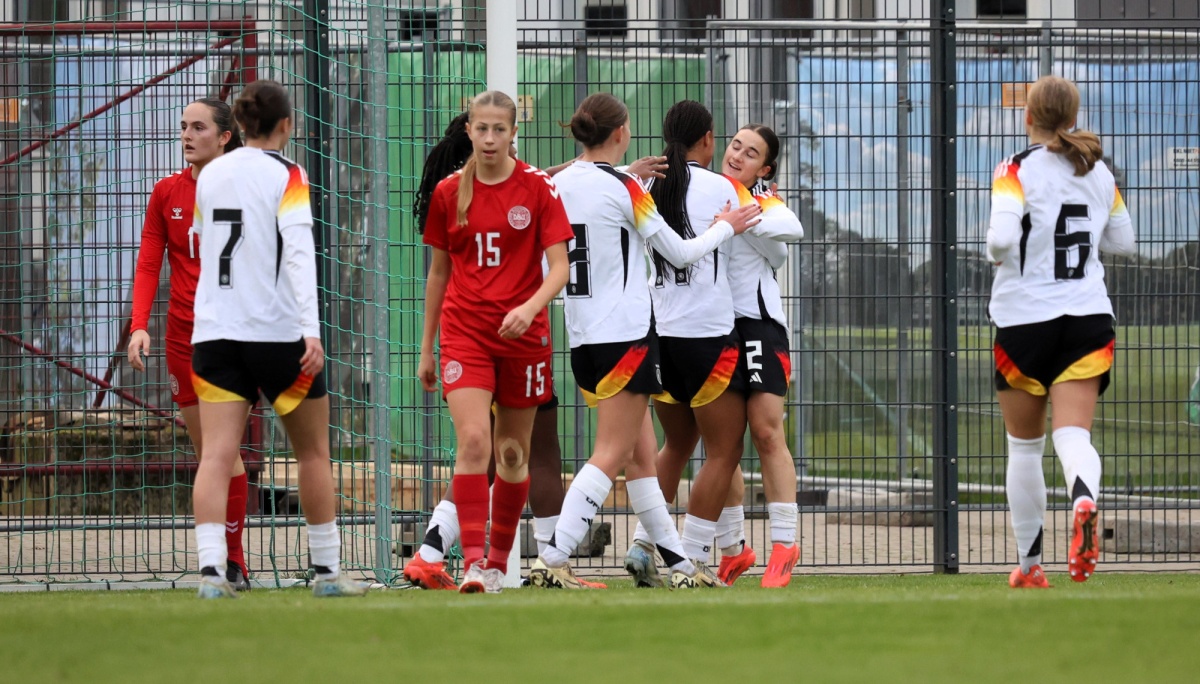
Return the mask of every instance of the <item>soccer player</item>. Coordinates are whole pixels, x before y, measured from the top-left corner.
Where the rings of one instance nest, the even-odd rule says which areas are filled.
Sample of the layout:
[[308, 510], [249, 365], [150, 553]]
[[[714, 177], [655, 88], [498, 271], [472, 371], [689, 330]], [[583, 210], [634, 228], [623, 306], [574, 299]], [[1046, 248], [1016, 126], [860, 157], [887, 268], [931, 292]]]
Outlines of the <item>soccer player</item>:
[[226, 493], [250, 406], [261, 391], [280, 417], [298, 461], [301, 504], [307, 523], [308, 548], [317, 576], [312, 590], [317, 597], [365, 595], [368, 586], [348, 579], [339, 569], [340, 545], [329, 451], [329, 404], [323, 377], [324, 353], [320, 338], [315, 256], [308, 182], [303, 169], [280, 153], [293, 131], [292, 106], [286, 90], [276, 82], [259, 80], [245, 87], [235, 103], [234, 113], [246, 136], [246, 146], [210, 162], [197, 181], [194, 232], [200, 235], [201, 266], [195, 302], [193, 381], [199, 399], [203, 452], [194, 487], [195, 533], [201, 571], [200, 598], [236, 597], [225, 576], [227, 556], [224, 519]]
[[[557, 428], [557, 397], [552, 395], [549, 401], [539, 406], [535, 417], [530, 446], [529, 465], [530, 486], [528, 498], [533, 515], [534, 536], [540, 553], [551, 538], [562, 506], [564, 494], [561, 472], [561, 450]], [[422, 543], [414, 557], [405, 564], [403, 575], [406, 580], [424, 589], [437, 590], [458, 590], [458, 585], [445, 569], [444, 558], [459, 538], [459, 524], [452, 491], [447, 491], [445, 497], [434, 508]], [[465, 112], [452, 120], [445, 130], [444, 135], [427, 156], [414, 202], [414, 214], [418, 231], [423, 233], [433, 192], [439, 182], [462, 167], [470, 156], [473, 148], [467, 130], [469, 116]], [[489, 480], [494, 480], [494, 460], [489, 470]], [[580, 580], [599, 589], [605, 585]]]
[[[663, 428], [665, 439], [656, 467], [665, 497], [673, 501], [682, 471], [696, 444], [696, 434], [703, 437], [708, 457], [694, 479], [682, 536], [686, 556], [700, 568], [704, 586], [725, 586], [707, 565], [716, 535], [716, 527], [733, 474], [741, 458], [746, 421], [745, 381], [740, 365], [740, 343], [735, 329], [733, 300], [729, 280], [729, 248], [726, 244], [687, 268], [676, 268], [659, 253], [653, 253], [655, 272], [650, 284], [656, 327], [659, 338], [664, 392], [654, 398], [655, 411]], [[690, 238], [705, 231], [715, 215], [740, 202], [733, 181], [707, 169], [715, 152], [712, 114], [700, 103], [686, 99], [670, 107], [663, 121], [663, 135], [668, 167], [665, 178], [654, 181], [650, 193], [667, 224], [681, 237]], [[639, 525], [624, 565], [639, 586], [655, 586], [661, 582], [653, 561], [653, 548], [646, 530]]]
[[[800, 557], [796, 537], [797, 512], [795, 464], [787, 444], [784, 426], [785, 399], [790, 381], [791, 369], [789, 335], [775, 269], [782, 266], [788, 255], [786, 243], [804, 237], [800, 220], [771, 189], [763, 186], [774, 178], [780, 146], [774, 130], [761, 124], [750, 124], [739, 129], [725, 150], [721, 172], [737, 182], [736, 189], [743, 204], [756, 202], [763, 210], [761, 223], [731, 243], [728, 273], [733, 294], [736, 329], [741, 340], [743, 365], [746, 379], [748, 425], [755, 448], [760, 455], [773, 550], [761, 582], [763, 587], [784, 587], [790, 582], [792, 570]], [[730, 585], [757, 559], [754, 550], [744, 542], [744, 479], [740, 467], [735, 471], [718, 524], [716, 543], [722, 554], [717, 577]]]
[[1110, 171], [1101, 159], [1102, 147], [1096, 134], [1075, 128], [1080, 95], [1072, 82], [1048, 75], [1038, 80], [1028, 91], [1025, 124], [1031, 147], [999, 163], [994, 175], [990, 224], [987, 234], [987, 253], [997, 265], [989, 311], [997, 327], [994, 344], [995, 382], [1008, 443], [1007, 492], [1020, 563], [1008, 579], [1013, 588], [1042, 588], [1050, 586], [1040, 566], [1047, 495], [1042, 464], [1048, 399], [1053, 404], [1052, 439], [1064, 472], [1073, 511], [1073, 536], [1067, 553], [1071, 580], [1085, 582], [1094, 571], [1098, 557], [1097, 525], [1101, 462], [1090, 436], [1098, 396], [1108, 387], [1114, 349], [1113, 309], [1106, 290], [1100, 253], [1129, 254], [1136, 249], [1132, 223]]
[[609, 93], [596, 93], [582, 100], [568, 127], [584, 148], [582, 156], [555, 177], [575, 235], [569, 252], [571, 278], [565, 290], [565, 311], [574, 376], [589, 405], [597, 409], [598, 417], [593, 455], [572, 480], [551, 542], [530, 569], [530, 585], [552, 588], [583, 589], [567, 561], [583, 538], [622, 470], [631, 506], [671, 570], [673, 587], [697, 587], [700, 571], [684, 552], [655, 473], [656, 441], [648, 407], [650, 396], [659, 393], [657, 341], [652, 326], [651, 298], [647, 285], [646, 242], [677, 268], [686, 268], [756, 221], [758, 206], [727, 210], [716, 217], [716, 225], [697, 238], [685, 241], [672, 231], [657, 212], [653, 200], [636, 178], [613, 169], [626, 153], [632, 136], [627, 106]]
[[[170, 289], [165, 340], [165, 356], [173, 399], [180, 409], [188, 435], [198, 456], [203, 452], [198, 401], [191, 379], [192, 356], [193, 308], [200, 262], [192, 226], [195, 203], [196, 179], [209, 162], [241, 146], [241, 139], [230, 106], [221, 100], [206, 98], [191, 102], [183, 111], [180, 122], [180, 140], [188, 167], [157, 182], [148, 203], [134, 279], [131, 328], [126, 358], [138, 372], [145, 370], [144, 356], [152, 349], [148, 329], [151, 310], [157, 292], [164, 251], [170, 264]], [[229, 562], [227, 578], [238, 591], [250, 589], [242, 540], [247, 500], [247, 475], [240, 456], [233, 463], [226, 510], [225, 531]]]
[[[552, 396], [550, 331], [546, 306], [568, 281], [566, 243], [573, 235], [553, 181], [543, 172], [509, 156], [509, 150], [517, 130], [515, 104], [508, 95], [489, 90], [473, 98], [468, 115], [473, 153], [460, 172], [441, 181], [433, 191], [423, 241], [433, 249], [426, 291], [426, 313], [418, 375], [426, 391], [434, 391], [440, 378], [456, 433], [456, 465], [451, 484], [456, 505], [466, 572], [461, 593], [499, 592], [529, 487], [528, 456], [536, 408]], [[496, 477], [492, 494], [488, 554], [484, 560], [485, 528], [489, 518], [488, 464], [495, 453]], [[440, 331], [440, 373], [435, 365], [433, 350]], [[544, 277], [541, 263], [544, 253], [549, 269]], [[495, 406], [495, 428], [491, 423], [493, 402]]]

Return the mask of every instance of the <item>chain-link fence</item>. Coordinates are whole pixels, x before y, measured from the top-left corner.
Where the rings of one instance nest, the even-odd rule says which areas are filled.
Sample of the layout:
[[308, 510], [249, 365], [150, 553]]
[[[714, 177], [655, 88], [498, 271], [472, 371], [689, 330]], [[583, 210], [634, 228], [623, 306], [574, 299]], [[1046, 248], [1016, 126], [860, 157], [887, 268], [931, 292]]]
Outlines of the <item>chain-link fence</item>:
[[[1013, 561], [1004, 496], [1004, 434], [994, 399], [987, 300], [993, 270], [982, 254], [993, 166], [1025, 146], [1023, 107], [1027, 84], [1051, 72], [1078, 82], [1083, 102], [1079, 125], [1099, 133], [1137, 227], [1139, 254], [1105, 261], [1118, 319], [1118, 361], [1092, 435], [1104, 458], [1105, 562], [1195, 564], [1200, 547], [1194, 510], [1200, 465], [1189, 394], [1200, 359], [1200, 116], [1200, 26], [1180, 19], [1166, 28], [1103, 14], [1030, 16], [1021, 2], [954, 4], [766, 2], [517, 2], [520, 155], [535, 166], [552, 166], [579, 153], [560, 127], [586, 93], [606, 89], [628, 102], [635, 138], [628, 158], [659, 152], [661, 118], [671, 104], [686, 97], [706, 103], [717, 121], [718, 149], [743, 123], [766, 122], [783, 140], [779, 189], [807, 231], [778, 273], [791, 330], [795, 374], [786, 423], [800, 483], [802, 568], [990, 569]], [[187, 530], [194, 459], [184, 433], [174, 427], [161, 355], [142, 376], [122, 363], [133, 268], [146, 199], [155, 180], [182, 168], [175, 131], [182, 106], [203, 95], [227, 97], [252, 78], [275, 78], [293, 90], [298, 125], [289, 154], [306, 167], [314, 188], [337, 480], [348, 563], [384, 580], [393, 580], [449, 479], [454, 433], [439, 399], [421, 391], [415, 378], [428, 256], [412, 226], [412, 195], [426, 151], [486, 79], [486, 11], [504, 7], [308, 0], [294, 3], [233, 2], [187, 5], [193, 16], [168, 18], [140, 3], [118, 3], [103, 17], [73, 13], [71, 2], [45, 3], [59, 13], [12, 15], [0, 31], [0, 237], [5, 257], [0, 265], [0, 400], [6, 417], [0, 452], [0, 520], [5, 574], [31, 579], [179, 577], [192, 567]], [[248, 531], [251, 569], [284, 578], [307, 567], [287, 446], [268, 411], [260, 410], [244, 445], [254, 485]], [[575, 471], [590, 455], [594, 424], [569, 375], [560, 307], [555, 303], [558, 416], [565, 473]], [[618, 488], [597, 524], [584, 572], [617, 569], [634, 522]], [[768, 544], [757, 457], [747, 439], [747, 512], [752, 546]], [[1050, 565], [1065, 562], [1066, 493], [1053, 491], [1045, 553]], [[166, 277], [150, 333], [161, 341]], [[1048, 482], [1061, 488], [1061, 472], [1047, 457]]]

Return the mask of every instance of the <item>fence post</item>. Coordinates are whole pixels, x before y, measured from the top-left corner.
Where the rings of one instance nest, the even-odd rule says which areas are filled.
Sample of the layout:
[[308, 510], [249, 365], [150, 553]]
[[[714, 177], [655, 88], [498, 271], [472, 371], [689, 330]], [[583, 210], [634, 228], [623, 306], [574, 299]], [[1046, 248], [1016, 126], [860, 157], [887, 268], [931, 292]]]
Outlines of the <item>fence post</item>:
[[388, 161], [388, 91], [389, 57], [387, 49], [387, 33], [383, 6], [377, 3], [371, 5], [368, 15], [368, 84], [371, 107], [371, 137], [372, 179], [370, 187], [370, 202], [367, 207], [370, 217], [366, 224], [364, 239], [369, 246], [371, 257], [369, 264], [373, 285], [372, 301], [374, 310], [367, 313], [367, 333], [372, 335], [369, 372], [371, 376], [369, 399], [372, 403], [368, 433], [373, 446], [375, 473], [375, 575], [378, 581], [389, 584], [393, 578], [392, 527], [392, 484], [390, 424], [390, 371], [388, 299], [389, 285], [388, 251], [390, 228], [388, 205], [389, 166]]
[[933, 423], [934, 435], [934, 571], [940, 573], [957, 573], [959, 566], [958, 541], [957, 396], [957, 221], [956, 40], [956, 0], [937, 0], [931, 18], [931, 132], [932, 154], [931, 241], [933, 268], [933, 329], [935, 410]]
[[329, 271], [331, 266], [329, 238], [329, 193], [326, 169], [330, 153], [329, 124], [330, 105], [329, 98], [329, 69], [330, 65], [328, 0], [304, 0], [305, 71], [306, 77], [305, 108], [305, 132], [306, 170], [309, 178], [317, 259], [317, 280], [324, 337], [328, 340], [330, 309], [328, 290], [330, 284]]

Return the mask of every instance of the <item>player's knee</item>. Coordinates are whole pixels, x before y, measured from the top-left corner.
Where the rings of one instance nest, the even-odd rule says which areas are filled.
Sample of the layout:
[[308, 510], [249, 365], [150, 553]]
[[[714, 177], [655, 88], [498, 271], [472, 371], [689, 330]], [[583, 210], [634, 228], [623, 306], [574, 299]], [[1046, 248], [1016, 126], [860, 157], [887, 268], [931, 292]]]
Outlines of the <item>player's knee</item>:
[[772, 419], [752, 418], [749, 422], [751, 438], [756, 450], [760, 453], [771, 453], [785, 445], [785, 436], [782, 423]]
[[517, 440], [506, 436], [499, 441], [497, 451], [497, 466], [510, 469], [520, 468], [526, 463], [527, 457], [525, 450]]
[[457, 440], [456, 450], [459, 459], [465, 461], [486, 463], [490, 454], [490, 435], [486, 425], [483, 429], [466, 428], [457, 430], [456, 434]]

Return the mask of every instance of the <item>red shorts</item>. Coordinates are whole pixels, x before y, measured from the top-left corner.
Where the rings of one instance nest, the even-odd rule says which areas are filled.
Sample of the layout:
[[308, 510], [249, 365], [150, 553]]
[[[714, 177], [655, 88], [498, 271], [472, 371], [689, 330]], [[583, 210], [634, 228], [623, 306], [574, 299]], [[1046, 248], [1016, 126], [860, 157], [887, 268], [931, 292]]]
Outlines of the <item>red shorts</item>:
[[441, 377], [444, 396], [457, 389], [467, 388], [482, 389], [493, 393], [494, 404], [508, 408], [528, 408], [538, 406], [550, 401], [553, 395], [552, 350], [548, 346], [543, 354], [529, 357], [496, 357], [472, 344], [456, 344], [450, 346], [442, 345], [440, 352]]
[[184, 326], [168, 321], [165, 342], [165, 355], [172, 397], [175, 403], [182, 408], [198, 405], [198, 398], [192, 383], [192, 357], [194, 352], [191, 340], [192, 329], [190, 325]]

